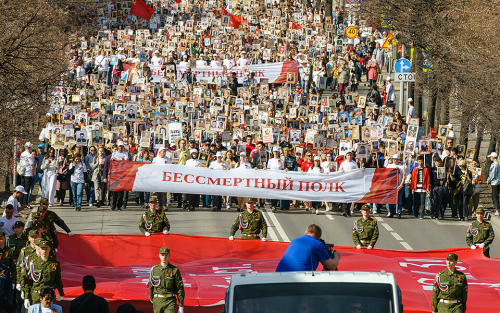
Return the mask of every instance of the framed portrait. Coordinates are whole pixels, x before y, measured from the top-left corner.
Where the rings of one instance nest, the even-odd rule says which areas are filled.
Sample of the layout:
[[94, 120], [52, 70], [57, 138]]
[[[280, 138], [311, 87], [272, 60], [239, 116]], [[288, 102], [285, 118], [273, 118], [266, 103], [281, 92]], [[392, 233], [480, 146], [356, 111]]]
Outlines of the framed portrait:
[[452, 157], [446, 157], [444, 162], [446, 170], [446, 173], [454, 174], [455, 169], [456, 165], [456, 158]]
[[315, 134], [314, 137], [313, 147], [316, 149], [323, 149], [325, 144], [324, 139], [324, 135], [322, 134]]
[[295, 79], [296, 73], [294, 72], [287, 72], [287, 79], [286, 83], [289, 84], [295, 84]]
[[444, 125], [439, 125], [438, 133], [438, 137], [446, 138], [448, 136], [449, 130], [448, 126]]
[[408, 124], [410, 126], [417, 126], [417, 128], [420, 124], [419, 123], [419, 118], [410, 118]]
[[356, 157], [357, 158], [367, 158], [368, 156], [369, 149], [368, 144], [358, 144], [357, 148]]
[[446, 177], [446, 171], [445, 167], [437, 167], [437, 178], [440, 179], [445, 179]]
[[200, 152], [198, 156], [198, 158], [201, 162], [203, 167], [207, 167], [209, 162], [209, 156], [208, 154], [204, 152]]
[[474, 159], [475, 153], [475, 149], [467, 148], [465, 155], [465, 160], [468, 162], [472, 162]]

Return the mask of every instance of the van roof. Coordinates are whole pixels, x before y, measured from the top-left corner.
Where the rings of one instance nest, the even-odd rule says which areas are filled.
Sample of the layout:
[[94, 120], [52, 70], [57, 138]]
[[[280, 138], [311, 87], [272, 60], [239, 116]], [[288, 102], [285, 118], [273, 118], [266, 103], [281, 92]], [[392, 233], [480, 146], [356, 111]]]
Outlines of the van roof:
[[243, 273], [240, 275], [233, 275], [231, 281], [231, 285], [263, 284], [290, 283], [326, 282], [364, 283], [381, 283], [396, 284], [396, 281], [392, 273], [378, 272], [356, 272], [348, 271], [344, 272], [321, 271], [306, 271], [302, 272], [281, 272], [263, 273], [249, 274]]

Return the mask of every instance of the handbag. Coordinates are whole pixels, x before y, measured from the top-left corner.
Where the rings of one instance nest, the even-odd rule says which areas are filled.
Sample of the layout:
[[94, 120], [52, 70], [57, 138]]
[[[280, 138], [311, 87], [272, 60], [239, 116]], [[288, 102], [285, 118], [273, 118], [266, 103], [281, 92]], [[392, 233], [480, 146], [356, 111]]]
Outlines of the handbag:
[[57, 180], [59, 181], [63, 181], [61, 182], [67, 181], [67, 175], [66, 173], [62, 174], [57, 173], [59, 174], [57, 174]]
[[378, 75], [382, 74], [381, 73], [381, 71], [379, 67], [377, 65], [375, 69], [375, 74]]
[[[473, 194], [474, 190], [473, 186], [470, 180], [466, 177], [463, 187], [463, 192], [465, 195], [469, 195]], [[466, 175], [468, 175], [467, 172]]]

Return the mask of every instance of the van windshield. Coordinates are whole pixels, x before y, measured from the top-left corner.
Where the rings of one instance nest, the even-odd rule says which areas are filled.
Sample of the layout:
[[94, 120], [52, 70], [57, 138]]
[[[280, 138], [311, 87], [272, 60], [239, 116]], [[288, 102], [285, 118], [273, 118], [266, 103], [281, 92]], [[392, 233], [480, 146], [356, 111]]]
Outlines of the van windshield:
[[393, 294], [391, 284], [359, 283], [316, 283], [288, 283], [244, 285], [236, 286], [234, 290], [234, 303], [233, 312], [240, 313], [344, 313], [394, 313]]

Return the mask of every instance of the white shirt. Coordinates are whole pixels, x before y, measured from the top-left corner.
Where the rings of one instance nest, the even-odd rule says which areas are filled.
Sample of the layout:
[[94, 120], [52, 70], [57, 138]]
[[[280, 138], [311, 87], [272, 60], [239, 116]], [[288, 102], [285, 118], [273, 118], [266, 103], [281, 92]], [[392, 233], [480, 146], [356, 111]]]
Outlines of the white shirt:
[[409, 119], [412, 118], [416, 118], [416, 111], [414, 106], [410, 106], [408, 109], [407, 115], [406, 117], [406, 121], [407, 125], [409, 123]]
[[[8, 198], [7, 204], [11, 204], [13, 206], [14, 210], [14, 214], [19, 214], [18, 207], [18, 199], [12, 195]], [[2, 216], [6, 216], [5, 210]]]
[[228, 169], [229, 167], [227, 163], [225, 162], [218, 163], [217, 161], [213, 161], [212, 163], [211, 161], [209, 168], [212, 169], [219, 170]]
[[387, 99], [390, 101], [395, 101], [395, 95], [394, 88], [392, 84], [393, 83], [390, 83], [386, 85], [385, 91], [387, 95]]
[[273, 158], [269, 160], [268, 160], [267, 164], [267, 168], [273, 170], [283, 170], [284, 168], [284, 162], [280, 159]]
[[31, 168], [31, 165], [34, 165], [34, 160], [30, 152], [26, 151], [24, 151], [20, 156], [20, 161], [21, 165], [24, 169], [24, 173], [18, 173], [22, 176], [33, 176], [33, 172]]
[[181, 61], [181, 63], [180, 61], [178, 65], [181, 67], [184, 66], [188, 66], [189, 64], [189, 62], [184, 61]]
[[238, 66], [245, 66], [249, 64], [248, 60], [245, 58], [239, 58], [237, 62]]
[[224, 59], [223, 61], [223, 65], [226, 66], [226, 67], [228, 70], [232, 68], [234, 64], [233, 60], [229, 59]]
[[448, 138], [455, 138], [456, 136], [453, 130], [449, 129], [448, 136]]
[[95, 64], [99, 65], [98, 66], [98, 71], [108, 71], [109, 69], [109, 60], [108, 56], [104, 56], [100, 55], [96, 58]]
[[[154, 158], [152, 162], [154, 164], [172, 164], [171, 160], [170, 158], [166, 156], [162, 158], [163, 157], [158, 156]], [[187, 161], [186, 164], [187, 166]]]
[[151, 64], [157, 66], [162, 65], [163, 63], [163, 59], [164, 58], [160, 57], [153, 56], [151, 59]]
[[252, 167], [250, 163], [248, 162], [240, 162], [239, 166], [236, 168], [243, 169], [252, 169]]
[[15, 221], [19, 221], [19, 218], [17, 217], [12, 216], [11, 220], [6, 218], [8, 217], [4, 216], [0, 218], [0, 230], [4, 232], [6, 236], [7, 237], [14, 234], [14, 224], [17, 222]]
[[203, 66], [207, 66], [207, 62], [204, 60], [197, 60], [196, 63], [196, 67]]
[[321, 163], [321, 166], [324, 171], [324, 173], [330, 173], [330, 169], [329, 164], [335, 161], [331, 160], [333, 161], [325, 161]]
[[198, 159], [190, 159], [186, 161], [185, 166], [192, 167], [202, 167], [202, 162]]
[[119, 151], [115, 151], [114, 153], [113, 151], [111, 158], [117, 160], [128, 160], [128, 153], [125, 151], [124, 151], [120, 153]]
[[307, 173], [324, 173], [324, 170], [320, 167], [311, 167], [308, 171]]
[[353, 170], [358, 168], [358, 166], [356, 162], [354, 161], [349, 162], [346, 160], [344, 160], [341, 164], [338, 170], [340, 171], [344, 171], [345, 172]]
[[[71, 181], [75, 183], [85, 183], [85, 179], [84, 175], [87, 171], [86, 165], [82, 162], [76, 164], [74, 172], [71, 176]], [[69, 167], [70, 170], [74, 167], [72, 162]]]
[[220, 67], [220, 62], [217, 60], [212, 60], [210, 63], [210, 67]]

